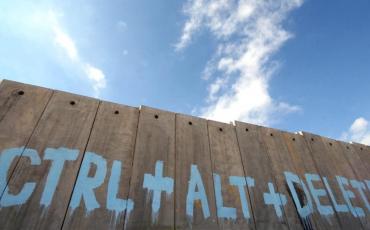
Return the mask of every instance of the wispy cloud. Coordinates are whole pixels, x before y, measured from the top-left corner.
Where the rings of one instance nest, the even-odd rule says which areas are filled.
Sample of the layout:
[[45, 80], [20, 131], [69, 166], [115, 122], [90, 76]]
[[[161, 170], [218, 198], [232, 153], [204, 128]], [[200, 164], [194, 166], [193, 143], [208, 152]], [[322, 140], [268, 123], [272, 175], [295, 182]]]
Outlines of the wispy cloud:
[[90, 65], [91, 64], [86, 63], [83, 67], [83, 69], [86, 75], [93, 83], [93, 87], [94, 91], [98, 94], [99, 93], [101, 89], [106, 87], [106, 82], [104, 73], [100, 69]]
[[127, 28], [127, 23], [124, 21], [123, 20], [119, 20], [116, 25], [118, 30], [121, 31], [125, 31]]
[[81, 68], [83, 72], [87, 78], [91, 83], [94, 91], [94, 96], [97, 97], [99, 96], [101, 90], [106, 87], [106, 79], [105, 75], [102, 70], [85, 61], [81, 60], [79, 53], [77, 49], [74, 41], [68, 33], [63, 29], [58, 20], [57, 15], [52, 11], [48, 11], [48, 15], [52, 23], [52, 27], [54, 38], [55, 44], [61, 48], [66, 54], [69, 59], [76, 65]]
[[63, 49], [64, 49], [68, 56], [71, 60], [76, 61], [79, 59], [78, 54], [78, 52], [74, 42], [68, 34], [61, 30], [60, 26], [58, 25], [54, 25], [53, 28], [54, 37], [55, 43]]
[[[21, 1], [13, 0], [15, 1], [5, 1], [0, 3], [0, 18], [2, 30], [11, 33], [19, 38], [42, 44], [44, 48], [52, 51], [54, 55], [59, 51], [66, 56], [63, 61], [67, 60], [72, 68], [71, 69], [77, 70], [78, 74], [82, 81], [86, 81], [88, 86], [90, 84], [94, 92], [94, 96], [98, 97], [101, 91], [106, 85], [106, 78], [103, 71], [89, 62], [87, 58], [80, 55], [74, 39], [68, 32], [66, 28], [63, 24], [63, 13], [48, 4]], [[75, 76], [77, 74], [70, 74]], [[50, 79], [43, 79], [46, 81]]]
[[180, 51], [187, 47], [192, 41], [194, 33], [202, 29], [208, 29], [216, 38], [218, 42], [217, 50], [212, 58], [205, 67], [203, 78], [210, 81], [208, 88], [209, 93], [206, 99], [206, 106], [200, 109], [202, 116], [212, 119], [223, 121], [242, 120], [262, 124], [271, 123], [273, 116], [300, 110], [299, 106], [292, 106], [285, 102], [279, 102], [273, 99], [269, 92], [269, 84], [271, 76], [280, 65], [271, 58], [292, 35], [283, 28], [283, 23], [289, 12], [301, 6], [303, 0], [268, 0], [264, 1], [256, 0], [188, 0], [184, 8], [184, 12], [188, 17], [183, 28], [182, 34], [176, 46], [176, 50]]
[[353, 122], [348, 131], [342, 133], [342, 135], [341, 139], [345, 140], [346, 141], [351, 141], [360, 143], [368, 145], [370, 145], [370, 129], [368, 120], [362, 117], [359, 117]]

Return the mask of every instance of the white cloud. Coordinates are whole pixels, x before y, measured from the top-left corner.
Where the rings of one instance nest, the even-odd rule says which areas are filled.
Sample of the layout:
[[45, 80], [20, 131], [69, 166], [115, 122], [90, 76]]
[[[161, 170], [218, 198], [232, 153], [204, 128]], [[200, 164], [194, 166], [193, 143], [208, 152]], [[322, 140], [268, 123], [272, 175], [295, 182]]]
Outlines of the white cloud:
[[106, 87], [106, 82], [104, 73], [99, 69], [89, 64], [85, 64], [84, 69], [85, 72], [87, 76], [93, 83], [93, 87], [95, 92], [99, 92], [100, 90], [101, 89]]
[[78, 58], [78, 54], [74, 41], [70, 38], [68, 34], [67, 35], [64, 31], [63, 32], [59, 26], [54, 25], [53, 27], [53, 31], [55, 36], [54, 38], [57, 45], [58, 45], [65, 50], [67, 54], [70, 59], [76, 61]]
[[62, 55], [65, 55], [70, 64], [80, 73], [82, 73], [81, 80], [86, 81], [94, 90], [94, 96], [99, 96], [100, 91], [106, 86], [106, 78], [102, 70], [90, 63], [80, 56], [76, 43], [72, 37], [62, 25], [62, 21], [63, 15], [60, 11], [51, 9], [49, 4], [46, 4], [21, 1], [17, 2], [18, 1], [0, 2], [0, 20], [2, 27], [1, 32], [11, 33], [17, 37], [26, 39], [32, 41], [32, 43], [42, 43], [46, 49], [51, 49], [54, 51], [61, 51]]
[[201, 115], [208, 118], [227, 122], [233, 120], [240, 120], [262, 124], [271, 123], [273, 117], [282, 113], [294, 112], [301, 109], [296, 106], [292, 106], [285, 102], [278, 102], [271, 97], [269, 91], [269, 81], [272, 75], [279, 65], [277, 62], [271, 61], [272, 57], [292, 35], [283, 28], [283, 23], [289, 12], [301, 6], [303, 0], [269, 0], [265, 1], [255, 0], [188, 0], [184, 8], [184, 13], [189, 17], [183, 28], [182, 34], [176, 46], [176, 50], [181, 50], [190, 44], [195, 33], [201, 29], [208, 29], [216, 38], [218, 42], [217, 51], [205, 67], [203, 79], [210, 80], [208, 90], [207, 105], [201, 109]]
[[359, 117], [353, 122], [348, 131], [344, 132], [342, 135], [341, 139], [345, 140], [346, 141], [351, 141], [360, 143], [368, 145], [370, 145], [370, 132], [369, 123], [365, 118], [361, 117]]
[[52, 24], [51, 25], [53, 33], [54, 40], [56, 45], [62, 49], [66, 54], [69, 59], [82, 70], [87, 78], [91, 82], [94, 92], [94, 96], [97, 97], [99, 96], [101, 89], [106, 88], [106, 79], [105, 75], [102, 70], [85, 61], [81, 60], [78, 50], [76, 47], [75, 42], [67, 32], [63, 29], [58, 20], [57, 15], [54, 11], [49, 11], [48, 14], [49, 19]]
[[121, 31], [122, 31], [126, 30], [127, 26], [127, 23], [121, 20], [117, 22], [117, 29]]

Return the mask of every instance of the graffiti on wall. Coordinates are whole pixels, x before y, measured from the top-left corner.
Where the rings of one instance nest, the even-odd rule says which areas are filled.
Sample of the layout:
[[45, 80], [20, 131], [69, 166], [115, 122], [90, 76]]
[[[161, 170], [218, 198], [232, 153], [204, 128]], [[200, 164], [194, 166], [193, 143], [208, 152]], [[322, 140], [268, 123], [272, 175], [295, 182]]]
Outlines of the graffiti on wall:
[[[293, 172], [285, 171], [284, 176], [298, 213], [301, 218], [305, 218], [315, 211], [324, 216], [334, 215], [334, 211], [352, 214], [356, 218], [364, 217], [370, 210], [370, 206], [365, 193], [370, 191], [370, 180], [350, 180], [343, 176], [338, 175], [333, 178], [329, 178], [308, 172], [304, 174], [306, 178], [301, 178]], [[115, 213], [116, 217], [126, 211], [128, 217], [135, 206], [135, 201], [129, 198], [123, 199], [118, 197], [118, 192], [120, 185], [120, 177], [125, 172], [121, 170], [122, 162], [118, 160], [114, 160], [111, 166], [107, 165], [107, 160], [98, 153], [86, 152], [84, 156], [70, 202], [69, 207], [72, 211], [81, 205], [85, 206], [86, 216], [95, 209], [102, 208], [95, 196], [94, 190], [103, 185], [104, 180], [108, 180], [106, 199], [106, 209]], [[66, 163], [77, 159], [79, 151], [74, 149], [62, 148], [45, 148], [43, 160], [35, 149], [21, 147], [2, 150], [0, 157], [0, 191], [4, 191], [0, 201], [1, 209], [13, 206], [21, 206], [27, 202], [36, 187], [36, 182], [26, 182], [17, 194], [12, 193], [7, 186], [7, 175], [13, 161], [18, 157], [24, 157], [29, 159], [29, 164], [36, 166], [41, 164], [45, 161], [52, 161], [40, 200], [40, 206], [46, 208], [53, 202], [53, 196]], [[260, 182], [251, 177], [243, 177], [231, 175], [227, 178], [230, 184], [221, 184], [220, 174], [214, 173], [213, 178], [215, 199], [216, 197], [217, 216], [220, 218], [237, 219], [236, 208], [224, 206], [222, 192], [222, 186], [235, 186], [238, 190], [244, 219], [251, 219], [251, 212], [246, 193], [246, 189], [252, 190], [256, 183], [267, 183], [268, 191], [262, 194], [265, 205], [274, 207], [277, 217], [282, 218], [283, 207], [287, 202], [287, 196], [277, 192], [272, 182]], [[163, 170], [165, 162], [159, 159], [153, 167], [154, 173], [144, 173], [142, 188], [147, 194], [151, 200], [152, 216], [154, 222], [161, 207], [161, 198], [173, 195], [175, 179], [164, 175]], [[204, 219], [210, 218], [209, 202], [201, 173], [196, 164], [191, 164], [186, 197], [186, 213], [189, 217], [193, 216], [195, 202], [200, 202]], [[335, 180], [346, 203], [339, 203], [327, 180]], [[354, 206], [351, 200], [356, 197], [350, 188], [357, 190], [363, 203], [362, 207]], [[329, 197], [333, 205], [324, 204], [320, 203], [320, 197]], [[315, 187], [314, 183], [322, 180], [325, 187]], [[94, 175], [88, 175], [92, 167], [96, 169]], [[302, 190], [305, 201], [301, 198]], [[106, 174], [110, 171], [110, 175]]]

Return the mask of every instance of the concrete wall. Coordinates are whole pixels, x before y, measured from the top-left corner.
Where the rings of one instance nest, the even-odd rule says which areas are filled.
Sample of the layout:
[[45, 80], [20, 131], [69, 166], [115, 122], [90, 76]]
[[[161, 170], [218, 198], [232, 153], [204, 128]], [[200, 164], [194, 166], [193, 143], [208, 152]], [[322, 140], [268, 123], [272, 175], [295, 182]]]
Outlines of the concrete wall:
[[232, 125], [145, 107], [135, 108], [35, 86], [4, 80], [0, 86], [0, 229], [213, 229], [370, 229], [370, 147], [358, 144], [350, 144], [308, 133], [295, 134], [241, 122]]

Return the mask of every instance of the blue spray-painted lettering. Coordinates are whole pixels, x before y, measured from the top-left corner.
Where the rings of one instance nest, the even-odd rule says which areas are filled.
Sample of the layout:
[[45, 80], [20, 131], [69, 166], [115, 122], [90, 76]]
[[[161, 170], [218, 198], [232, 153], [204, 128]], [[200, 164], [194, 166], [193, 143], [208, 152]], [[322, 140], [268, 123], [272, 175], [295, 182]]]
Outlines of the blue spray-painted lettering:
[[[94, 193], [94, 189], [100, 186], [104, 181], [107, 169], [106, 165], [107, 165], [106, 161], [103, 157], [96, 154], [92, 152], [86, 152], [82, 163], [73, 194], [71, 200], [70, 204], [70, 208], [72, 209], [71, 213], [73, 213], [74, 209], [78, 207], [82, 199], [84, 199], [85, 206], [87, 211], [87, 214], [93, 210], [100, 207], [99, 203], [97, 201]], [[89, 177], [88, 175], [92, 164], [96, 164], [96, 171], [94, 177]]]
[[155, 176], [154, 176], [150, 174], [144, 174], [143, 188], [147, 189], [149, 193], [153, 192], [152, 203], [152, 218], [154, 222], [161, 205], [161, 194], [163, 191], [167, 193], [167, 195], [171, 195], [173, 191], [174, 182], [172, 178], [168, 177], [163, 177], [163, 161], [157, 161], [155, 167]]
[[250, 214], [249, 209], [247, 198], [245, 192], [244, 186], [248, 185], [248, 187], [253, 187], [254, 185], [254, 179], [249, 177], [245, 178], [246, 177], [234, 176], [230, 176], [229, 179], [230, 184], [238, 187], [240, 199], [241, 201], [242, 210], [244, 218], [248, 219], [250, 218]]
[[326, 177], [324, 177], [322, 178], [325, 186], [329, 194], [329, 196], [332, 201], [335, 211], [340, 212], [347, 212], [349, 211], [347, 206], [344, 204], [338, 204], [338, 202], [337, 202], [335, 197], [330, 187]]
[[365, 194], [364, 191], [366, 188], [364, 183], [360, 181], [356, 180], [350, 180], [350, 182], [353, 188], [357, 189], [357, 190], [359, 193], [362, 199], [365, 204], [365, 205], [369, 212], [370, 210], [370, 205], [368, 199], [367, 199]]
[[0, 157], [0, 199], [3, 192], [6, 187], [7, 183], [7, 177], [8, 171], [12, 163], [15, 158], [21, 156], [24, 149], [24, 147], [21, 147], [17, 148], [13, 148], [7, 149], [2, 151]]
[[[303, 181], [295, 174], [291, 172], [284, 172], [285, 176], [288, 186], [293, 198], [294, 203], [301, 218], [305, 218], [313, 212], [312, 204], [312, 200], [309, 193], [307, 188]], [[298, 197], [298, 195], [293, 183], [299, 184], [302, 186], [305, 196], [307, 203], [303, 208]]]
[[[186, 214], [189, 216], [193, 217], [194, 201], [196, 200], [200, 200], [202, 207], [204, 218], [208, 218], [210, 215], [209, 207], [207, 198], [203, 182], [197, 166], [192, 164], [191, 167], [191, 171], [189, 183], [188, 188], [186, 203]], [[198, 191], [195, 191], [197, 187]]]
[[348, 179], [344, 177], [340, 176], [336, 176], [337, 181], [339, 185], [339, 187], [348, 206], [350, 211], [354, 217], [361, 217], [365, 216], [365, 214], [362, 208], [358, 207], [354, 207], [351, 203], [350, 199], [353, 198], [355, 198], [355, 196], [353, 192], [344, 188], [344, 185], [349, 185]]
[[370, 190], [370, 180], [365, 180], [365, 182], [367, 186], [368, 190]]
[[324, 189], [318, 189], [314, 187], [313, 182], [314, 181], [319, 181], [321, 180], [318, 174], [307, 174], [309, 173], [305, 174], [305, 175], [308, 186], [312, 195], [318, 210], [321, 215], [333, 215], [334, 213], [334, 211], [331, 205], [322, 205], [320, 202], [320, 201], [319, 197], [326, 196], [328, 195]]
[[41, 197], [40, 204], [45, 206], [49, 206], [52, 200], [53, 196], [61, 175], [64, 165], [65, 161], [72, 161], [77, 159], [79, 151], [77, 150], [73, 150], [65, 148], [60, 148], [56, 149], [50, 148], [46, 148], [44, 155], [44, 160], [52, 160], [52, 162], [48, 176], [46, 182], [44, 190]]
[[269, 193], [264, 193], [264, 201], [266, 205], [273, 205], [277, 216], [280, 218], [282, 217], [282, 206], [285, 206], [287, 202], [286, 196], [282, 194], [278, 193], [275, 192], [275, 189], [273, 183], [270, 182], [268, 183]]
[[115, 217], [117, 218], [120, 213], [126, 210], [128, 214], [129, 213], [133, 210], [134, 206], [134, 202], [130, 199], [121, 199], [117, 198], [117, 196], [119, 188], [119, 184], [120, 180], [122, 163], [120, 161], [114, 160], [113, 163], [111, 171], [111, 175], [108, 184], [107, 205], [107, 209], [115, 212]]
[[[22, 189], [17, 195], [13, 195], [9, 193], [8, 185], [6, 188], [0, 202], [0, 206], [3, 207], [7, 207], [15, 205], [20, 205], [25, 203], [31, 195], [36, 187], [36, 183], [34, 182], [29, 182], [25, 183]], [[23, 157], [27, 157], [31, 160], [31, 165], [39, 165], [41, 164], [41, 160], [36, 150], [25, 148], [22, 155]], [[6, 154], [5, 159], [10, 159], [9, 163], [4, 166], [8, 166], [4, 168], [9, 168], [11, 161], [15, 158], [13, 157], [19, 156], [19, 147], [17, 151], [17, 149], [10, 149], [10, 151], [4, 151], [3, 154], [5, 153]]]
[[219, 218], [228, 218], [235, 219], [237, 218], [236, 209], [231, 207], [224, 207], [223, 204], [222, 192], [221, 179], [219, 175], [214, 173], [213, 175], [214, 179], [215, 194], [217, 210], [217, 214]]

